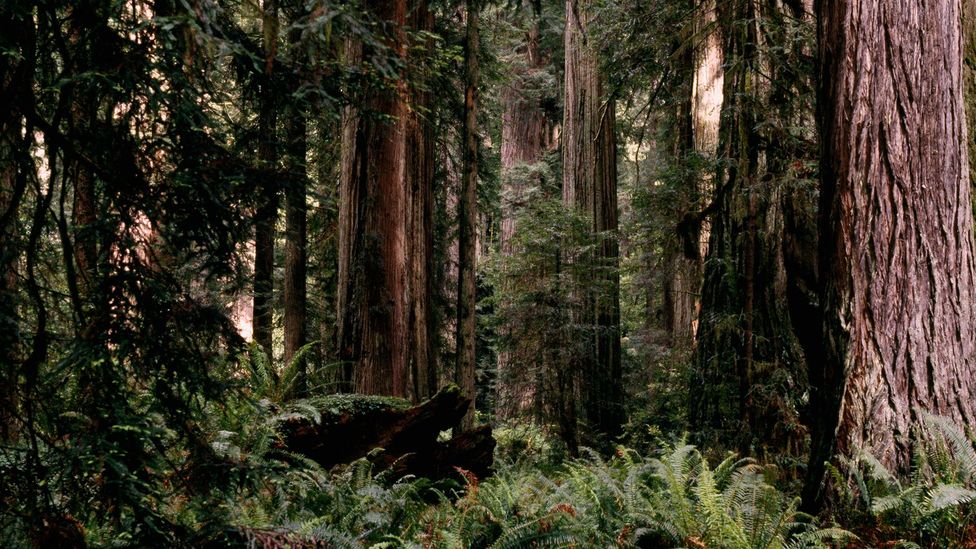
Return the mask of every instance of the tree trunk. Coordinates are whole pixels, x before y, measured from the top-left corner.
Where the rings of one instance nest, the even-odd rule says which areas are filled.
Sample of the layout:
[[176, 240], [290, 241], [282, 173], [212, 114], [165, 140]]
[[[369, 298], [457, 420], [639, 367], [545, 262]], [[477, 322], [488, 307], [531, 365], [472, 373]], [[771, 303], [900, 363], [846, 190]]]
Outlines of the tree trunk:
[[816, 417], [806, 499], [811, 506], [821, 501], [824, 461], [866, 448], [887, 465], [906, 471], [911, 459], [911, 432], [926, 412], [946, 416], [963, 427], [976, 421], [976, 376], [972, 357], [976, 344], [973, 238], [961, 72], [962, 44], [960, 1], [881, 3], [842, 1], [818, 3], [821, 74], [819, 109], [822, 135], [820, 247], [824, 325], [822, 353], [811, 376]]
[[[300, 95], [306, 82], [305, 72], [308, 61], [302, 41], [302, 31], [300, 26], [294, 26], [289, 32], [288, 38], [291, 64], [292, 95], [289, 99], [284, 127], [285, 139], [285, 157], [284, 167], [288, 177], [285, 189], [285, 259], [283, 288], [284, 298], [284, 363], [286, 368], [295, 367], [295, 380], [291, 392], [296, 396], [305, 396], [308, 392], [307, 360], [296, 356], [307, 341], [307, 223], [307, 194], [308, 172], [307, 166], [308, 132], [307, 106]], [[299, 2], [299, 9], [291, 15], [295, 23], [302, 23], [306, 13]]]
[[259, 100], [258, 127], [259, 140], [258, 159], [261, 166], [268, 174], [260, 188], [255, 223], [255, 249], [253, 327], [254, 340], [262, 348], [270, 364], [274, 362], [273, 345], [273, 285], [275, 229], [277, 222], [279, 201], [278, 186], [270, 174], [276, 171], [278, 162], [277, 145], [277, 112], [274, 85], [274, 69], [278, 36], [278, 9], [277, 0], [263, 0], [263, 45], [265, 56], [265, 65]]
[[[307, 302], [306, 280], [307, 268], [307, 213], [306, 194], [307, 178], [306, 163], [307, 141], [306, 135], [307, 127], [305, 114], [300, 106], [292, 106], [288, 111], [285, 127], [287, 153], [285, 165], [289, 178], [285, 193], [286, 238], [285, 246], [284, 301], [284, 364], [289, 368], [296, 359], [296, 355], [306, 343], [306, 324]], [[306, 360], [299, 358], [295, 365], [296, 375], [293, 391], [295, 395], [304, 395], [308, 391]]]
[[461, 429], [472, 429], [474, 422], [476, 357], [475, 352], [476, 301], [477, 194], [478, 174], [478, 135], [479, 37], [480, 3], [476, 0], [467, 0], [466, 8], [467, 17], [465, 55], [464, 161], [459, 206], [459, 245], [457, 321], [457, 381], [464, 395], [471, 403], [461, 422]]
[[26, 2], [9, 2], [0, 7], [0, 27], [7, 29], [0, 38], [0, 48], [4, 51], [19, 52], [21, 56], [6, 55], [0, 58], [0, 95], [8, 99], [8, 104], [0, 112], [0, 442], [14, 441], [18, 436], [19, 429], [14, 420], [18, 406], [19, 373], [17, 361], [21, 343], [17, 277], [21, 245], [17, 236], [20, 208], [27, 185], [27, 163], [29, 159], [29, 144], [23, 135], [23, 109], [33, 107], [28, 104], [33, 76], [34, 22], [29, 20], [31, 11]]
[[[551, 143], [551, 126], [540, 99], [544, 92], [533, 85], [551, 62], [540, 47], [539, 12], [530, 12], [531, 25], [525, 32], [524, 50], [520, 46], [515, 75], [502, 87], [501, 162], [502, 197], [499, 244], [502, 256], [511, 256], [516, 253], [512, 241], [516, 231], [516, 220], [525, 205], [527, 191], [533, 184], [541, 184], [537, 169]], [[510, 418], [538, 407], [538, 396], [534, 379], [528, 379], [523, 369], [519, 368], [515, 348], [518, 326], [503, 326], [499, 329], [506, 340], [497, 353], [498, 418]]]
[[[397, 90], [370, 89], [361, 99], [359, 108], [348, 107], [343, 119], [342, 168], [340, 180], [340, 230], [337, 350], [339, 359], [348, 365], [347, 378], [357, 392], [407, 397], [418, 401], [432, 394], [438, 380], [431, 350], [433, 331], [429, 314], [431, 294], [432, 204], [433, 149], [430, 128], [414, 108], [426, 105], [429, 97], [408, 84]], [[405, 27], [410, 24], [416, 29], [430, 29], [431, 20], [423, 0], [385, 0], [369, 6], [375, 16], [393, 26], [385, 40], [391, 50], [406, 58], [407, 50]], [[347, 46], [349, 60], [356, 60], [367, 54], [360, 43], [350, 42]]]
[[[408, 364], [410, 381], [409, 395], [415, 400], [428, 399], [437, 392], [439, 382], [435, 348], [438, 334], [435, 318], [432, 314], [435, 276], [433, 230], [434, 199], [433, 192], [435, 144], [433, 126], [422, 111], [432, 105], [432, 94], [423, 86], [428, 70], [424, 64], [424, 55], [418, 55], [413, 60], [410, 75], [412, 86], [406, 112], [406, 188], [409, 206], [407, 232], [409, 237], [406, 255], [409, 261], [407, 267], [410, 276], [409, 311], [407, 320], [409, 344]], [[433, 28], [433, 14], [428, 8], [428, 0], [408, 0], [406, 26], [417, 31], [431, 32]], [[423, 50], [434, 47], [434, 42], [429, 41], [408, 45]]]
[[[716, 6], [714, 0], [698, 4], [694, 13], [693, 36], [693, 48], [686, 48], [685, 62], [692, 78], [689, 86], [682, 88], [686, 98], [679, 106], [676, 128], [674, 156], [680, 163], [693, 153], [705, 159], [713, 159], [717, 153], [720, 119], [722, 107], [724, 74], [721, 34], [716, 17]], [[714, 174], [704, 170], [690, 175], [676, 204], [677, 235], [669, 261], [669, 276], [665, 283], [665, 326], [672, 345], [689, 346], [693, 343], [697, 327], [703, 264], [708, 248], [709, 228], [707, 220], [691, 224], [682, 223], [686, 215], [701, 208], [702, 197], [710, 197], [714, 190]]]
[[[68, 177], [73, 183], [72, 226], [74, 233], [73, 251], [80, 294], [84, 313], [90, 312], [92, 295], [97, 277], [98, 259], [95, 178], [90, 168], [76, 158], [68, 163]], [[83, 3], [73, 7], [70, 11], [69, 43], [74, 54], [73, 67], [76, 74], [83, 74], [95, 68], [95, 61], [92, 57], [90, 42], [95, 17], [93, 7]], [[80, 80], [70, 85], [70, 129], [75, 139], [82, 140], [91, 139], [98, 112], [98, 101], [97, 92], [91, 83]], [[80, 319], [82, 328], [86, 325], [85, 319]]]
[[[694, 63], [694, 79], [692, 93], [692, 131], [695, 150], [708, 157], [716, 155], [719, 139], [719, 128], [723, 99], [724, 72], [721, 33], [717, 25], [717, 0], [707, 0], [701, 4], [696, 14], [695, 24], [696, 36], [702, 36], [695, 44]], [[707, 192], [712, 186], [711, 176], [706, 176], [701, 183], [703, 191]], [[702, 240], [707, 240], [707, 230], [705, 233]], [[703, 246], [702, 257], [706, 250]]]
[[[801, 14], [787, 17], [781, 6], [745, 0], [720, 4], [718, 20], [724, 37], [725, 70], [719, 156], [726, 160], [717, 166], [710, 214], [709, 241], [703, 277], [700, 320], [695, 349], [690, 420], [701, 444], [725, 444], [758, 454], [802, 451], [803, 430], [797, 412], [806, 378], [803, 358], [788, 306], [787, 254], [801, 242], [802, 203], [802, 167], [812, 160], [806, 157], [810, 138], [800, 130], [813, 124], [795, 112], [805, 107], [800, 101], [811, 75], [803, 71], [805, 55], [789, 40], [805, 30]], [[768, 123], [758, 125], [761, 116]]]
[[962, 10], [962, 24], [964, 44], [964, 59], [963, 68], [965, 87], [965, 98], [968, 127], [968, 150], [970, 161], [970, 178], [971, 186], [976, 186], [976, 162], [971, 160], [976, 157], [976, 0], [964, 0]]
[[[698, 204], [698, 187], [702, 184], [690, 170], [683, 170], [690, 173], [681, 179], [680, 186], [676, 186], [673, 202], [674, 221], [676, 228], [673, 237], [667, 240], [664, 263], [666, 269], [663, 287], [663, 301], [664, 327], [671, 346], [686, 347], [693, 343], [698, 292], [701, 283], [700, 224], [686, 226], [681, 223], [687, 214], [701, 208]], [[681, 60], [681, 71], [688, 76], [682, 81], [677, 94], [679, 98], [672, 129], [672, 142], [671, 153], [676, 164], [686, 163], [691, 159], [695, 149], [694, 131], [697, 112], [695, 108], [695, 69], [697, 57], [695, 48], [685, 48]]]
[[584, 419], [595, 433], [610, 435], [619, 432], [623, 420], [620, 353], [618, 244], [615, 233], [618, 227], [615, 117], [613, 98], [605, 97], [596, 48], [587, 36], [591, 7], [590, 0], [567, 0], [565, 38], [565, 99], [563, 133], [563, 204], [581, 212], [591, 220], [591, 232], [597, 236], [598, 247], [585, 259], [589, 273], [578, 320], [581, 326], [592, 326], [593, 330], [585, 345], [579, 371], [581, 403]]

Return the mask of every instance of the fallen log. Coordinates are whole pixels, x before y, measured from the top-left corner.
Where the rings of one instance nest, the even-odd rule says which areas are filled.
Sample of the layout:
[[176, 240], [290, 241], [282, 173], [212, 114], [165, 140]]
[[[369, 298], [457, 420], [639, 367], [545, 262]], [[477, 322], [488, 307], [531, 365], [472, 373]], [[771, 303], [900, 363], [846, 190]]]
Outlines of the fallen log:
[[457, 386], [449, 386], [419, 405], [411, 406], [405, 400], [365, 395], [332, 395], [305, 400], [305, 405], [313, 408], [317, 414], [295, 414], [284, 419], [280, 426], [284, 448], [303, 455], [326, 467], [347, 463], [366, 456], [379, 469], [392, 469], [398, 476], [407, 475], [440, 478], [454, 474], [458, 467], [480, 478], [490, 474], [495, 443], [490, 426], [486, 425], [470, 431], [459, 433], [447, 440], [438, 440], [441, 432], [458, 429], [469, 402]]

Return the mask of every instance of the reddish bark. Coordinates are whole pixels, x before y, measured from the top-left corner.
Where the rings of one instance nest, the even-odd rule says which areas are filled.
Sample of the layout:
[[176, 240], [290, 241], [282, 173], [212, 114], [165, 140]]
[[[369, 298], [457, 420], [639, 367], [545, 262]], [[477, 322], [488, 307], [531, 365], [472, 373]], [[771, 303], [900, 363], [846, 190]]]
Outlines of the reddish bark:
[[589, 295], [583, 296], [578, 324], [593, 327], [581, 359], [579, 388], [584, 418], [595, 432], [612, 435], [619, 431], [623, 419], [620, 351], [618, 245], [615, 233], [618, 227], [615, 118], [615, 103], [604, 90], [596, 49], [587, 33], [592, 16], [590, 0], [566, 0], [564, 121], [562, 130], [563, 172], [563, 204], [580, 211], [591, 220], [593, 235], [599, 235], [599, 245], [589, 257], [579, 259], [588, 263], [589, 279], [584, 284]]
[[835, 453], [848, 455], [865, 447], [886, 464], [907, 470], [911, 453], [911, 433], [924, 411], [945, 416], [964, 426], [976, 420], [976, 373], [972, 359], [976, 344], [973, 238], [961, 69], [960, 1], [877, 3], [842, 0], [818, 5], [822, 81], [819, 95], [822, 132], [821, 265], [824, 319], [823, 353], [812, 374], [819, 420], [815, 425], [807, 501], [818, 502], [824, 462]]
[[[358, 108], [348, 108], [343, 119], [343, 144], [340, 189], [340, 229], [337, 357], [348, 365], [346, 379], [358, 392], [408, 397], [417, 400], [432, 394], [437, 382], [431, 347], [434, 340], [429, 310], [432, 290], [432, 206], [433, 150], [431, 129], [416, 109], [428, 104], [428, 95], [403, 80], [395, 88], [369, 89]], [[429, 29], [432, 23], [424, 1], [387, 0], [370, 5], [375, 16], [391, 25], [386, 43], [412, 67], [412, 60], [407, 57], [406, 27]], [[349, 43], [346, 56], [352, 61], [363, 57], [362, 44]]]

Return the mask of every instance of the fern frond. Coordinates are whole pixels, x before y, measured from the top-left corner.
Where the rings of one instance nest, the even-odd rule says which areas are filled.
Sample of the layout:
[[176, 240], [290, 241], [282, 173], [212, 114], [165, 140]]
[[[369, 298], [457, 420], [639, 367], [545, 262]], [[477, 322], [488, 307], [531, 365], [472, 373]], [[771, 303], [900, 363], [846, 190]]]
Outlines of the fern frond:
[[942, 434], [952, 447], [952, 456], [965, 476], [966, 480], [970, 482], [976, 482], [976, 449], [974, 449], [973, 443], [957, 425], [947, 418], [924, 413], [923, 418], [926, 423], [936, 429]]
[[968, 503], [976, 499], [976, 491], [972, 490], [960, 485], [952, 484], [939, 484], [929, 491], [926, 498], [930, 512], [933, 512], [952, 507]]

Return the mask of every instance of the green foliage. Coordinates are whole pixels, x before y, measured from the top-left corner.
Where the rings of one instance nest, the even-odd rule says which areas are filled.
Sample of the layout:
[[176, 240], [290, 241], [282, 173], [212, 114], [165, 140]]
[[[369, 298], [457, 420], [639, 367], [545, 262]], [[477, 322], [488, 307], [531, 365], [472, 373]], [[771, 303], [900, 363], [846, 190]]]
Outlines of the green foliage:
[[913, 456], [910, 475], [906, 478], [891, 470], [868, 451], [862, 451], [852, 459], [842, 460], [842, 469], [834, 467], [831, 471], [834, 483], [839, 488], [837, 508], [856, 517], [853, 521], [874, 525], [875, 534], [884, 539], [897, 539], [905, 543], [923, 546], [955, 546], [970, 538], [976, 523], [976, 512], [971, 504], [976, 498], [976, 450], [971, 440], [951, 421], [946, 418], [925, 414], [923, 427], [914, 438]]
[[631, 393], [627, 400], [628, 422], [624, 427], [624, 441], [629, 446], [644, 452], [663, 446], [662, 439], [670, 434], [687, 431], [688, 384], [691, 350], [676, 347], [666, 350], [640, 342], [635, 350], [641, 363], [651, 365], [642, 377], [631, 369], [630, 378]]
[[562, 462], [565, 457], [564, 447], [550, 436], [541, 426], [534, 422], [514, 421], [499, 425], [493, 428], [493, 436], [496, 441], [495, 457], [503, 462], [524, 467], [550, 467]]
[[[694, 447], [680, 443], [649, 460], [621, 447], [609, 461], [592, 452], [585, 458], [540, 468], [537, 456], [548, 450], [540, 431], [501, 430], [501, 454], [516, 452], [520, 459], [500, 459], [494, 476], [481, 480], [468, 475], [466, 486], [412, 478], [392, 479], [387, 473], [375, 472], [365, 459], [326, 473], [312, 463], [295, 460], [286, 468], [281, 468], [255, 492], [242, 492], [227, 500], [233, 526], [245, 528], [274, 528], [347, 547], [517, 548], [526, 547], [686, 547], [759, 548], [828, 547], [831, 540], [850, 539], [849, 533], [836, 528], [818, 529], [813, 519], [795, 511], [797, 500], [782, 493], [766, 481], [764, 468], [730, 456], [713, 468]], [[516, 441], [522, 434], [527, 438], [519, 445]]]
[[[485, 269], [487, 281], [494, 292], [489, 299], [493, 314], [489, 321], [494, 329], [496, 353], [506, 356], [506, 368], [498, 373], [499, 387], [503, 386], [497, 406], [509, 415], [533, 415], [543, 423], [562, 424], [572, 406], [570, 391], [574, 375], [572, 365], [583, 350], [581, 342], [598, 327], [574, 322], [574, 312], [587, 292], [595, 294], [607, 290], [598, 280], [586, 282], [580, 271], [585, 269], [584, 263], [575, 261], [597, 245], [597, 237], [589, 233], [589, 221], [582, 214], [566, 209], [556, 194], [551, 170], [541, 163], [517, 172], [525, 178], [522, 199], [525, 203], [515, 220], [516, 229], [510, 240], [511, 253], [498, 252], [491, 256]], [[542, 178], [532, 183], [537, 174]]]

